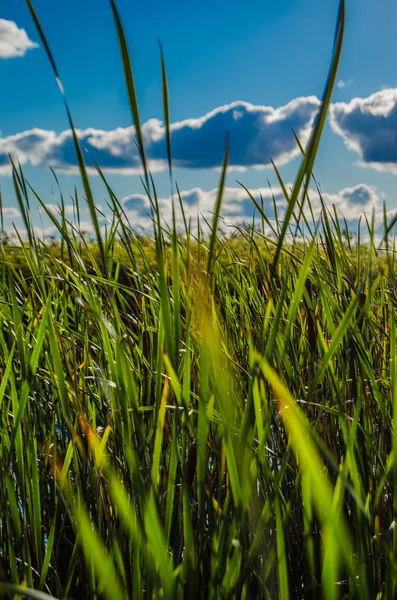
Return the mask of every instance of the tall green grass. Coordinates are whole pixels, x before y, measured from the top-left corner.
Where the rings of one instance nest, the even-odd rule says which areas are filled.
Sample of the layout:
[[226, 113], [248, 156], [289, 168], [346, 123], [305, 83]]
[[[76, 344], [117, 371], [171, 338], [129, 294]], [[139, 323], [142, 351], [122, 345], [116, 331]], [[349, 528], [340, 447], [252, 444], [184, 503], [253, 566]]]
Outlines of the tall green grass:
[[[397, 483], [396, 437], [393, 422], [397, 398], [395, 314], [396, 296], [394, 222], [385, 218], [382, 251], [376, 246], [374, 226], [368, 219], [354, 246], [331, 207], [324, 206], [320, 223], [312, 223], [307, 189], [335, 79], [343, 39], [344, 1], [340, 5], [334, 52], [321, 109], [293, 189], [284, 221], [271, 222], [253, 196], [257, 228], [237, 228], [227, 240], [218, 232], [228, 157], [227, 144], [212, 224], [194, 231], [183, 213], [184, 234], [162, 222], [154, 183], [146, 161], [132, 69], [118, 8], [112, 3], [131, 108], [144, 169], [143, 182], [152, 206], [154, 241], [137, 235], [125, 219], [122, 206], [98, 167], [108, 192], [113, 222], [102, 231], [77, 135], [73, 136], [86, 197], [94, 225], [95, 241], [86, 240], [79, 230], [81, 198], [75, 193], [75, 221], [68, 222], [61, 200], [59, 219], [47, 210], [61, 241], [53, 245], [35, 237], [30, 216], [30, 198], [47, 207], [25, 179], [22, 169], [13, 162], [14, 186], [27, 231], [18, 248], [3, 244], [0, 274], [0, 436], [2, 451], [0, 478], [0, 592], [5, 598], [144, 599], [151, 598], [268, 599], [323, 598], [394, 599], [397, 593], [397, 543], [391, 525], [397, 514], [394, 490]], [[165, 60], [161, 49], [162, 76], [170, 181], [173, 187], [171, 134]], [[59, 75], [31, 1], [27, 1], [58, 79]], [[176, 185], [174, 213], [184, 208]], [[295, 236], [302, 222], [309, 234]], [[275, 235], [264, 235], [270, 225]]]

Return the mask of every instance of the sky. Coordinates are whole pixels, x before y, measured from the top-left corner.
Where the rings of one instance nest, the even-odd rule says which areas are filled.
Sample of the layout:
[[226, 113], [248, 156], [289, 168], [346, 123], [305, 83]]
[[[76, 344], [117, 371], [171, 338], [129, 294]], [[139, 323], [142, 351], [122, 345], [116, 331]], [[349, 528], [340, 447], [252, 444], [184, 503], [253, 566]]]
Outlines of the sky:
[[[305, 144], [315, 120], [331, 60], [338, 0], [291, 0], [242, 2], [221, 0], [187, 3], [179, 0], [135, 2], [120, 0], [116, 1], [127, 37], [136, 84], [146, 151], [165, 220], [171, 217], [171, 191], [168, 173], [162, 99], [159, 39], [164, 50], [169, 90], [174, 173], [188, 216], [210, 213], [215, 200], [227, 131], [229, 136], [230, 159], [222, 214], [229, 223], [251, 219], [253, 207], [239, 181], [251, 190], [255, 197], [263, 196], [266, 210], [272, 211], [272, 194], [276, 199], [281, 215], [286, 205], [270, 160], [277, 165], [286, 184], [292, 185], [301, 159], [291, 128]], [[390, 215], [397, 211], [395, 188], [397, 181], [397, 37], [395, 31], [397, 4], [394, 0], [347, 0], [345, 38], [336, 87], [314, 171], [327, 206], [335, 205], [352, 224], [363, 213], [381, 215], [384, 202]], [[141, 172], [114, 22], [109, 0], [35, 0], [34, 4], [56, 62], [85, 157], [96, 202], [106, 212], [106, 189], [93, 168], [94, 160], [101, 166], [134, 227], [148, 227], [150, 207], [140, 180]], [[63, 101], [47, 56], [25, 1], [0, 3], [0, 78], [3, 83], [0, 98], [0, 181], [6, 228], [22, 228], [9, 165], [9, 154], [21, 162], [26, 178], [48, 207], [56, 213], [60, 195], [50, 168], [55, 170], [71, 216], [74, 186], [82, 193], [74, 149]], [[53, 232], [32, 196], [32, 220], [38, 231]], [[320, 216], [320, 200], [312, 190], [315, 215]]]

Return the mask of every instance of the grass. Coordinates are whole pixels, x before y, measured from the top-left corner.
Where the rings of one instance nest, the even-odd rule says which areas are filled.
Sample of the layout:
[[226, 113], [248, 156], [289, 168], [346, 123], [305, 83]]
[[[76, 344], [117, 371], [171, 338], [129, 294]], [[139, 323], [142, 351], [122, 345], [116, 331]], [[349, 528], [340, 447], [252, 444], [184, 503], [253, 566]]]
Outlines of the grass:
[[[61, 205], [59, 218], [47, 213], [59, 232], [59, 242], [47, 243], [35, 237], [30, 217], [31, 198], [46, 206], [25, 179], [22, 169], [13, 162], [14, 186], [28, 234], [17, 246], [1, 242], [0, 291], [0, 436], [2, 451], [0, 478], [0, 592], [6, 598], [144, 599], [151, 598], [268, 599], [323, 598], [394, 599], [397, 593], [397, 540], [389, 527], [396, 518], [397, 442], [393, 421], [397, 403], [396, 337], [395, 331], [396, 285], [394, 222], [385, 220], [381, 249], [376, 245], [374, 225], [368, 219], [354, 245], [331, 207], [324, 207], [319, 224], [309, 220], [308, 186], [336, 73], [343, 38], [344, 2], [340, 6], [334, 52], [321, 110], [299, 171], [284, 220], [271, 222], [253, 197], [257, 228], [236, 227], [233, 236], [223, 236], [218, 229], [228, 158], [227, 144], [212, 224], [194, 231], [186, 221], [183, 235], [177, 230], [175, 217], [169, 227], [160, 220], [154, 182], [146, 163], [133, 76], [126, 42], [115, 2], [111, 2], [119, 39], [129, 98], [145, 174], [143, 182], [152, 206], [154, 239], [138, 236], [125, 220], [120, 203], [106, 181], [113, 221], [105, 231], [101, 229], [78, 139], [74, 137], [84, 189], [94, 225], [95, 239], [89, 242], [79, 232], [81, 198], [75, 197], [76, 219], [69, 223]], [[171, 186], [173, 181], [168, 91], [164, 58], [161, 48], [164, 109]], [[45, 37], [31, 2], [27, 1], [43, 41]], [[49, 47], [44, 43], [59, 78]], [[270, 224], [275, 234], [265, 235]]]

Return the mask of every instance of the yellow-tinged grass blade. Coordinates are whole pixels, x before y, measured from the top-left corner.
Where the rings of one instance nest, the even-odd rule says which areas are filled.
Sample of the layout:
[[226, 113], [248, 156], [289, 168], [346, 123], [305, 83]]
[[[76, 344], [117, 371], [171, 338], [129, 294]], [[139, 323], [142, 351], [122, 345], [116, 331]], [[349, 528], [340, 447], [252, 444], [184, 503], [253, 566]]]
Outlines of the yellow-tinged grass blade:
[[[361, 598], [368, 598], [364, 570], [354, 563], [354, 554], [352, 541], [342, 514], [333, 508], [334, 493], [326, 472], [325, 467], [310, 436], [308, 421], [279, 377], [264, 358], [259, 355], [255, 355], [256, 360], [264, 376], [271, 386], [278, 400], [280, 412], [289, 437], [289, 442], [295, 453], [301, 469], [304, 473], [306, 482], [309, 486], [314, 505], [316, 511], [322, 527], [326, 527], [327, 533], [326, 540], [332, 539], [333, 546], [329, 555], [336, 561], [341, 557], [355, 584], [359, 586]], [[327, 553], [326, 546], [323, 552]], [[333, 569], [337, 570], [336, 563]]]
[[157, 510], [154, 494], [151, 492], [146, 506], [144, 518], [146, 532], [149, 543], [148, 547], [153, 559], [157, 564], [160, 577], [164, 586], [164, 590], [168, 597], [174, 597], [175, 580], [172, 563], [172, 557], [168, 550], [163, 528]]
[[103, 545], [102, 540], [96, 531], [91, 520], [87, 514], [85, 508], [80, 502], [78, 506], [72, 503], [74, 517], [79, 531], [79, 538], [88, 564], [91, 564], [97, 581], [98, 589], [106, 593], [106, 597], [110, 600], [126, 600], [127, 596], [126, 590], [123, 589], [116, 572], [113, 559], [109, 555]]

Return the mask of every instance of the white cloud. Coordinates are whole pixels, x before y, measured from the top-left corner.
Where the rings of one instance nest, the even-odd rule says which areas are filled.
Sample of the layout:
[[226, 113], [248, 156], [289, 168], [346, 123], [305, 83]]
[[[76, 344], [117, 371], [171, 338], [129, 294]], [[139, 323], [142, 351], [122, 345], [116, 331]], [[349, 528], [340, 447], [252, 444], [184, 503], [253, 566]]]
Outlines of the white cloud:
[[[45, 204], [46, 209], [51, 213], [56, 216], [61, 214], [61, 208], [58, 204], [48, 203], [50, 204]], [[74, 206], [69, 204], [65, 204], [64, 207], [65, 216], [73, 216], [75, 213], [75, 208]], [[43, 207], [39, 207], [39, 213], [42, 214], [46, 214], [46, 213]]]
[[3, 19], [0, 19], [0, 58], [4, 58], [23, 57], [28, 50], [38, 47], [38, 44], [30, 40], [25, 30], [18, 27], [15, 22]]
[[[383, 216], [383, 205], [384, 195], [376, 187], [364, 184], [343, 188], [336, 193], [323, 192], [321, 195], [326, 208], [332, 211], [334, 205], [340, 218], [344, 217], [349, 223], [356, 222], [364, 213], [371, 217], [373, 209], [381, 223]], [[221, 212], [222, 218], [233, 224], [252, 221], [254, 206], [246, 191], [241, 187], [225, 187]], [[191, 218], [194, 226], [198, 213], [204, 216], [207, 220], [212, 218], [218, 190], [216, 188], [206, 191], [198, 187], [181, 192], [186, 218]], [[133, 194], [126, 197], [121, 201], [132, 226], [151, 227], [150, 212], [150, 202], [144, 194]], [[279, 219], [283, 219], [287, 204], [280, 187], [270, 189], [270, 187], [249, 190], [260, 205], [263, 197], [265, 213], [270, 219], [274, 218], [273, 195], [276, 202]], [[165, 223], [172, 224], [172, 197], [159, 197], [159, 204], [160, 212]], [[320, 219], [322, 208], [319, 194], [316, 189], [309, 189], [309, 195], [315, 220]], [[179, 213], [179, 204], [175, 196], [178, 226], [183, 226], [182, 217]], [[311, 221], [311, 213], [307, 203], [305, 203], [305, 214]], [[290, 183], [285, 185], [289, 192], [294, 186]], [[257, 225], [260, 217], [257, 216]]]
[[[365, 184], [342, 188], [337, 193], [322, 192], [321, 196], [326, 208], [333, 214], [335, 208], [340, 219], [344, 217], [351, 227], [355, 227], [359, 218], [365, 214], [370, 218], [374, 210], [378, 224], [382, 224], [384, 195], [376, 187]], [[225, 187], [221, 212], [220, 227], [226, 229], [245, 223], [251, 224], [254, 210], [254, 205], [244, 189], [240, 187]], [[207, 191], [200, 188], [194, 188], [180, 192], [187, 221], [191, 220], [192, 232], [197, 230], [197, 217], [199, 214], [201, 225], [205, 228], [203, 217], [211, 223], [218, 192], [217, 187]], [[150, 203], [146, 195], [138, 193], [127, 196], [121, 200], [125, 213], [131, 227], [136, 230], [142, 229], [147, 233], [152, 232], [153, 223], [151, 218]], [[280, 187], [250, 189], [250, 191], [260, 205], [262, 195], [264, 210], [269, 219], [274, 220], [273, 195], [275, 199], [279, 219], [283, 220], [287, 204]], [[160, 196], [158, 200], [163, 226], [172, 225], [172, 198], [168, 196]], [[317, 189], [310, 189], [309, 194], [315, 221], [321, 217], [322, 206]], [[177, 196], [173, 195], [176, 209], [176, 220], [178, 228], [183, 229], [183, 221]], [[87, 234], [93, 234], [92, 224], [87, 219], [81, 227]], [[305, 202], [305, 214], [310, 222], [312, 213]], [[289, 192], [292, 188], [292, 183], [287, 183], [286, 187]], [[256, 217], [257, 227], [260, 222], [260, 217], [257, 212]], [[101, 218], [101, 228], [105, 226], [105, 219]], [[388, 217], [394, 215], [394, 211], [388, 210]], [[290, 224], [294, 228], [294, 220]], [[270, 230], [265, 229], [269, 235]]]
[[[376, 187], [365, 184], [342, 188], [337, 193], [322, 192], [321, 196], [326, 207], [333, 216], [335, 207], [339, 219], [345, 218], [354, 231], [360, 217], [365, 213], [370, 220], [374, 210], [377, 224], [381, 226], [383, 219], [383, 206], [384, 196]], [[220, 222], [221, 229], [231, 231], [235, 225], [252, 224], [254, 205], [242, 187], [225, 187]], [[203, 218], [211, 222], [218, 192], [217, 187], [207, 191], [199, 188], [181, 191], [181, 196], [187, 221], [191, 220], [192, 231], [197, 232], [197, 215], [204, 229], [207, 230]], [[151, 234], [153, 225], [148, 197], [143, 194], [137, 193], [124, 197], [121, 202], [130, 225], [135, 230]], [[249, 190], [259, 204], [263, 203], [264, 211], [269, 219], [274, 220], [273, 196], [275, 199], [279, 219], [283, 220], [287, 204], [280, 187], [271, 188], [270, 187]], [[158, 200], [163, 226], [172, 225], [172, 198], [168, 196], [160, 196]], [[36, 235], [42, 239], [59, 233], [40, 208], [39, 212], [44, 216], [42, 225], [35, 228]], [[82, 204], [80, 230], [83, 235], [94, 236], [94, 229], [88, 215], [87, 207]], [[322, 206], [317, 189], [310, 189], [309, 194], [315, 221], [321, 217]], [[68, 229], [77, 233], [72, 204], [67, 204], [64, 209], [70, 223]], [[177, 196], [173, 195], [176, 208], [176, 221], [179, 229], [183, 230], [183, 221]], [[15, 217], [20, 216], [16, 208], [6, 208], [4, 213], [5, 217]], [[47, 208], [59, 219], [58, 207], [54, 204], [46, 204]], [[100, 228], [103, 233], [108, 223], [106, 218], [99, 215]], [[304, 209], [306, 217], [311, 221], [311, 214], [307, 202]], [[395, 211], [387, 209], [388, 219], [395, 215]], [[271, 235], [271, 230], [266, 225], [265, 230], [266, 235]], [[260, 225], [260, 218], [257, 213], [256, 226]], [[286, 187], [289, 191], [293, 188], [290, 182]], [[290, 224], [294, 229], [294, 220]]]
[[[229, 132], [229, 164], [231, 168], [244, 170], [249, 167], [269, 167], [271, 158], [279, 165], [287, 163], [300, 153], [291, 130], [292, 127], [304, 144], [308, 138], [321, 101], [314, 96], [297, 98], [282, 107], [255, 106], [246, 102], [239, 101], [219, 107], [199, 118], [185, 120], [171, 124], [173, 163], [175, 167], [192, 169], [203, 168], [216, 169], [223, 163], [225, 133]], [[50, 166], [60, 171], [76, 173], [77, 167], [73, 138], [70, 129], [60, 133], [36, 128], [0, 139], [0, 173], [9, 173], [8, 154], [16, 156], [22, 164], [29, 162], [35, 166]], [[77, 131], [88, 167], [95, 173], [94, 160], [105, 172], [125, 174], [141, 173], [141, 164], [135, 141], [135, 128], [131, 126], [108, 131], [90, 128]], [[156, 119], [149, 119], [142, 127], [146, 153], [151, 171], [167, 169], [167, 154], [165, 138], [165, 128], [162, 122]]]
[[3, 216], [5, 219], [10, 218], [20, 218], [21, 214], [18, 208], [14, 207], [3, 207], [2, 210]]
[[[242, 187], [224, 187], [223, 200], [221, 213], [223, 218], [235, 223], [251, 220], [254, 209], [254, 205], [245, 191]], [[217, 187], [207, 191], [198, 188], [194, 188], [189, 190], [181, 191], [181, 197], [187, 221], [191, 217], [193, 225], [199, 213], [208, 220], [212, 218], [218, 192]], [[142, 194], [133, 194], [123, 198], [122, 203], [130, 222], [140, 222], [142, 218], [146, 225], [151, 225], [150, 216], [150, 204], [148, 198]], [[287, 203], [284, 198], [280, 186], [272, 189], [268, 187], [250, 190], [260, 205], [262, 196], [266, 212], [273, 216], [273, 193], [276, 198], [278, 207], [285, 207]], [[172, 224], [172, 197], [161, 197], [158, 199], [160, 214], [166, 223]], [[179, 202], [177, 196], [174, 197], [178, 215], [178, 224], [182, 226], [182, 216], [179, 212]]]
[[337, 87], [340, 89], [344, 89], [348, 87], [352, 84], [354, 80], [353, 79], [345, 80], [341, 79], [337, 81], [336, 86]]
[[[366, 184], [359, 184], [351, 187], [346, 187], [334, 194], [322, 192], [321, 196], [327, 208], [335, 207], [340, 217], [344, 217], [348, 221], [356, 220], [365, 213], [370, 217], [374, 209], [378, 215], [383, 214], [383, 207], [382, 202], [384, 195], [374, 186], [370, 186]], [[318, 191], [313, 189], [309, 192], [315, 218], [319, 218], [322, 210]]]
[[330, 106], [330, 121], [332, 129], [343, 139], [347, 148], [357, 153], [361, 159], [358, 165], [367, 166], [384, 171], [397, 172], [397, 88], [387, 88], [379, 91], [365, 98], [353, 98], [349, 103], [339, 102]]

